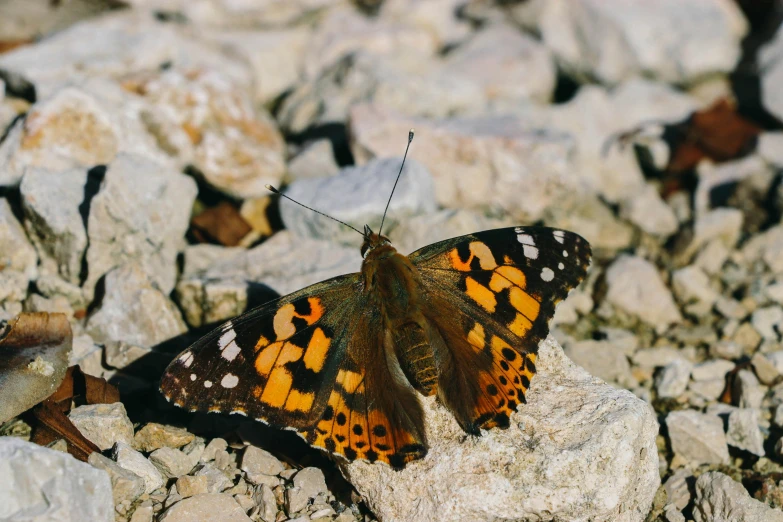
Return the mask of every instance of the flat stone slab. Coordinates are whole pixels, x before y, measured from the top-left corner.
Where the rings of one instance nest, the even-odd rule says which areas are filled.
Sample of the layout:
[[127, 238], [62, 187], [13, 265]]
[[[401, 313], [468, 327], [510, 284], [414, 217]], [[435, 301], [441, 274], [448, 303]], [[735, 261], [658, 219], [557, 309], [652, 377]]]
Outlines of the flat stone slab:
[[343, 473], [364, 498], [379, 520], [414, 521], [574, 520], [641, 521], [645, 519], [660, 481], [655, 440], [658, 433], [658, 423], [650, 406], [627, 391], [614, 388], [575, 365], [566, 356], [552, 336], [541, 343], [537, 362], [538, 374], [533, 378], [526, 402], [511, 418], [511, 426], [508, 430], [492, 429], [479, 438], [466, 435], [449, 412], [431, 398], [424, 400], [429, 451], [425, 458], [407, 465], [401, 472], [387, 466], [359, 461], [343, 465]]

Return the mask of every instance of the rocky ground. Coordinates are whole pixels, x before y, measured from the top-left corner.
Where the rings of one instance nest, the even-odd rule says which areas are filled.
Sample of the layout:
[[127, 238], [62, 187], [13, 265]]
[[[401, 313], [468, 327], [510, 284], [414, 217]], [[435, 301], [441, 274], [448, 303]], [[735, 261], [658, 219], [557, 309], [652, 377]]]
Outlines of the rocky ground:
[[[50, 312], [54, 331], [73, 330], [72, 342], [31, 349], [33, 365], [0, 364], [0, 476], [11, 477], [11, 488], [0, 487], [0, 519], [21, 520], [216, 521], [395, 520], [783, 520], [783, 189], [779, 188], [783, 163], [783, 10], [777, 1], [646, 0], [355, 0], [128, 0], [121, 2], [35, 2], [1, 7], [0, 29], [0, 319], [11, 322], [21, 312]], [[359, 235], [268, 193], [266, 184], [353, 225], [378, 225], [411, 126], [417, 133], [384, 228], [404, 254], [440, 239], [494, 227], [540, 223], [576, 231], [592, 243], [595, 256], [587, 281], [560, 305], [528, 398], [507, 431], [493, 430], [478, 438], [466, 437], [443, 407], [426, 401], [430, 454], [399, 473], [380, 465], [334, 463], [291, 434], [232, 417], [190, 414], [169, 407], [157, 393], [157, 381], [169, 360], [211, 327], [275, 296], [360, 267]], [[120, 401], [68, 396], [67, 419], [87, 441], [81, 463], [68, 438], [51, 437], [47, 449], [33, 443], [42, 415], [32, 407], [53, 393], [71, 364], [118, 387]]]

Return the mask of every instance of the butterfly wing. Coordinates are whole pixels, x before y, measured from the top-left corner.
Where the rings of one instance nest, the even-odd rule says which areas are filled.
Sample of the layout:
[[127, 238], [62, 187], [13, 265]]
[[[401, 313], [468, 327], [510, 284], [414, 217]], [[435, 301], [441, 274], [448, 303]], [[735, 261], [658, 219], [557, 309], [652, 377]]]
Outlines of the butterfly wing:
[[384, 355], [384, 332], [379, 311], [369, 308], [357, 273], [316, 284], [266, 304], [227, 322], [189, 347], [168, 366], [161, 380], [161, 391], [169, 401], [188, 410], [241, 414], [278, 427], [294, 429], [311, 444], [352, 460], [358, 458], [399, 466], [426, 453], [421, 407], [410, 385], [402, 378], [397, 361]]
[[420, 273], [429, 304], [424, 310], [439, 310], [426, 316], [434, 331], [431, 336], [438, 370], [438, 397], [452, 412], [466, 431], [477, 434], [480, 428], [508, 427], [510, 415], [524, 398], [534, 373], [538, 343], [546, 337], [556, 304], [584, 279], [591, 257], [590, 245], [580, 236], [571, 232], [541, 227], [514, 227], [481, 232], [436, 243], [412, 253], [409, 258]]

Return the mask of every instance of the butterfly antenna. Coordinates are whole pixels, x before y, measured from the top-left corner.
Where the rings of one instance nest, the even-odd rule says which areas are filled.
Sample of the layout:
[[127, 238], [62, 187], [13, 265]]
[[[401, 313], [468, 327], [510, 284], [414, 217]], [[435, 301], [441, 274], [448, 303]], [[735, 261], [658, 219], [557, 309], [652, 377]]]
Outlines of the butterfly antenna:
[[394, 184], [384, 212], [378, 234], [380, 237], [382, 230], [383, 224], [395, 189], [402, 173], [405, 161], [407, 156], [408, 150], [413, 139], [414, 135], [414, 129], [409, 129], [408, 140], [405, 151], [401, 166], [397, 177]]
[[361, 234], [364, 238], [365, 234], [349, 224], [342, 221], [317, 210], [307, 206], [295, 200], [284, 194], [274, 187], [268, 184], [264, 186], [266, 189], [303, 207], [320, 215], [324, 216], [341, 224]]

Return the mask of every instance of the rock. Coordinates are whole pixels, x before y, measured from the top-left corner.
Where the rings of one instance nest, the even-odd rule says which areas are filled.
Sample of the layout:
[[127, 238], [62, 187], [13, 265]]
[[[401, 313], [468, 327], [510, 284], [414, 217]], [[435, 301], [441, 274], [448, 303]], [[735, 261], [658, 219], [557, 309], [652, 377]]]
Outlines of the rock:
[[719, 275], [723, 266], [730, 256], [731, 252], [719, 239], [715, 239], [708, 242], [696, 256], [693, 262], [694, 265], [700, 268], [710, 275], [714, 276]]
[[217, 460], [213, 463], [209, 463], [205, 464], [196, 472], [196, 476], [205, 476], [207, 483], [207, 492], [212, 493], [219, 493], [224, 491], [233, 486], [233, 483], [227, 474], [216, 466]]
[[4, 488], [0, 488], [0, 518], [7, 520], [56, 520], [66, 522], [114, 522], [114, 506], [111, 481], [107, 473], [75, 459], [71, 455], [39, 446], [16, 437], [0, 437], [0, 473], [3, 477]]
[[97, 469], [105, 471], [109, 474], [115, 506], [125, 503], [130, 504], [145, 492], [145, 483], [142, 477], [118, 465], [118, 464], [98, 453], [92, 453], [88, 459], [88, 463]]
[[121, 342], [146, 349], [186, 332], [187, 328], [177, 308], [160, 289], [148, 280], [142, 268], [136, 264], [127, 264], [111, 270], [105, 277], [105, 294], [98, 308], [89, 316], [86, 326], [87, 331], [96, 341], [104, 343]]
[[702, 398], [708, 401], [717, 401], [723, 393], [726, 387], [725, 378], [721, 378], [717, 379], [711, 379], [689, 382], [688, 389]]
[[636, 365], [648, 368], [653, 368], [665, 366], [682, 357], [681, 353], [677, 349], [667, 346], [660, 346], [658, 347], [642, 349], [635, 352], [632, 357], [633, 363]]
[[696, 482], [696, 497], [693, 512], [695, 522], [706, 522], [714, 520], [740, 520], [748, 522], [783, 522], [783, 514], [778, 510], [769, 507], [763, 503], [750, 497], [746, 489], [739, 483], [719, 472], [712, 471], [701, 475]]
[[735, 364], [732, 362], [720, 359], [715, 359], [713, 360], [709, 360], [699, 364], [694, 365], [691, 374], [691, 378], [695, 381], [703, 381], [717, 379], [724, 379], [727, 373], [734, 369]]
[[215, 438], [210, 441], [205, 447], [203, 452], [200, 457], [200, 462], [208, 462], [214, 460], [215, 456], [218, 451], [224, 451], [228, 448], [227, 441], [221, 438]]
[[679, 469], [672, 474], [666, 481], [664, 485], [667, 495], [668, 502], [680, 510], [684, 509], [690, 503], [691, 495], [687, 482], [693, 479], [693, 471], [686, 469]]
[[726, 437], [728, 444], [737, 448], [748, 451], [760, 457], [765, 456], [764, 443], [764, 439], [759, 428], [759, 420], [757, 411], [753, 409], [742, 408], [733, 411], [729, 414], [728, 421], [728, 428], [726, 433]]
[[640, 191], [622, 202], [620, 216], [631, 222], [645, 232], [654, 236], [664, 239], [674, 234], [679, 228], [679, 223], [671, 207], [664, 202], [656, 188], [650, 184], [644, 184]]
[[[402, 472], [356, 460], [343, 468], [343, 472], [379, 519], [410, 520], [471, 520], [549, 518], [561, 519], [625, 517], [640, 521], [648, 512], [659, 483], [657, 454], [655, 443], [658, 427], [650, 407], [627, 391], [614, 389], [570, 363], [551, 336], [539, 346], [538, 373], [533, 380], [526, 404], [512, 417], [509, 430], [490, 430], [481, 437], [467, 438], [450, 413], [429, 398], [424, 400], [429, 451], [426, 458], [409, 464]], [[566, 490], [574, 492], [566, 496], [561, 493]]]
[[297, 513], [307, 507], [309, 501], [313, 499], [319, 494], [328, 492], [323, 472], [319, 468], [309, 467], [301, 470], [294, 475], [293, 480], [293, 488], [286, 490], [287, 512], [291, 514]]
[[481, 88], [492, 110], [512, 109], [529, 100], [548, 104], [554, 91], [556, 78], [556, 69], [549, 51], [539, 41], [516, 28], [505, 24], [494, 24], [480, 29], [468, 40], [452, 50], [446, 55], [440, 70], [450, 78], [464, 77], [477, 83]]
[[777, 131], [771, 132], [763, 132], [756, 137], [758, 141], [756, 151], [759, 156], [771, 165], [779, 168], [783, 166], [783, 136], [783, 132]]
[[729, 453], [721, 419], [717, 416], [700, 413], [692, 410], [670, 412], [665, 419], [673, 452], [686, 460], [695, 464], [727, 464], [729, 460]]
[[144, 492], [149, 494], [165, 485], [163, 477], [156, 467], [140, 453], [127, 444], [121, 442], [117, 442], [112, 449], [112, 456], [119, 466], [134, 473], [143, 479], [145, 487]]
[[184, 429], [152, 422], [147, 424], [135, 433], [134, 438], [134, 447], [143, 452], [151, 452], [162, 447], [179, 448], [188, 444], [194, 440], [195, 436]]
[[760, 308], [754, 311], [751, 318], [751, 323], [758, 333], [766, 340], [778, 341], [783, 331], [783, 307], [779, 306], [768, 306], [770, 307]]
[[[726, 191], [742, 193], [747, 193], [749, 186], [762, 192], [766, 192], [770, 190], [771, 181], [774, 176], [772, 169], [757, 155], [750, 155], [740, 159], [724, 162], [716, 165], [711, 162], [700, 162], [696, 169], [699, 181], [693, 196], [694, 210], [698, 217], [708, 212], [713, 205], [714, 195]], [[752, 224], [752, 211], [747, 216]]]
[[129, 522], [153, 522], [153, 514], [154, 516], [153, 505], [150, 500], [146, 500], [137, 506], [130, 519]]
[[[17, 120], [6, 139], [0, 145], [0, 158], [7, 158], [4, 168], [0, 172], [0, 185], [17, 185], [28, 167], [39, 167], [55, 172], [61, 172], [76, 168], [85, 170], [112, 162], [119, 154], [132, 154], [148, 158], [152, 161], [166, 162], [167, 158], [145, 131], [140, 121], [132, 115], [134, 103], [128, 99], [129, 95], [118, 86], [109, 82], [97, 82], [93, 85], [68, 85], [58, 89], [32, 106], [25, 119]], [[118, 106], [127, 104], [126, 110], [119, 110]]]
[[773, 38], [760, 48], [758, 54], [758, 64], [761, 72], [760, 76], [761, 88], [761, 103], [769, 112], [779, 118], [783, 115], [783, 98], [775, 87], [783, 78], [783, 32], [778, 29]]
[[6, 199], [0, 199], [0, 263], [3, 268], [0, 272], [0, 303], [7, 301], [22, 301], [26, 297], [29, 283], [37, 277], [37, 256], [35, 250], [28, 240], [24, 230], [15, 217], [9, 204]]
[[783, 225], [776, 225], [763, 232], [757, 234], [748, 239], [743, 245], [741, 251], [744, 258], [748, 264], [761, 260], [774, 273], [783, 273]]
[[188, 455], [179, 450], [172, 448], [164, 447], [156, 450], [150, 455], [149, 460], [163, 475], [167, 479], [178, 478], [189, 473], [193, 469], [194, 464]]
[[[261, 518], [265, 521], [271, 521], [275, 520], [278, 512], [278, 505], [275, 493], [273, 491], [268, 485], [264, 484], [257, 489], [256, 501], [260, 509]], [[350, 521], [353, 522], [353, 517]]]
[[767, 357], [771, 354], [766, 355], [756, 352], [750, 360], [756, 375], [762, 384], [768, 385], [773, 384], [781, 374], [776, 365]]
[[[737, 359], [742, 356], [742, 346], [736, 342], [728, 341], [720, 341], [710, 346], [710, 356], [719, 357], [730, 360]], [[749, 328], [753, 330], [752, 326], [746, 323]]]
[[687, 522], [685, 517], [680, 510], [678, 510], [673, 504], [668, 504], [664, 509], [664, 513], [667, 522]]
[[665, 331], [669, 325], [682, 322], [682, 318], [675, 304], [671, 294], [664, 284], [655, 266], [642, 258], [628, 255], [622, 255], [606, 270], [606, 279], [607, 287], [606, 300], [615, 307], [631, 315], [635, 316], [654, 327], [660, 332]]
[[197, 495], [181, 500], [166, 510], [160, 518], [160, 522], [199, 522], [205, 519], [215, 522], [248, 522], [252, 521], [231, 495], [206, 493]]
[[740, 325], [733, 334], [731, 338], [732, 342], [736, 345], [740, 352], [753, 353], [762, 341], [762, 338], [758, 331], [754, 328], [750, 322], [745, 322]]
[[185, 498], [191, 497], [195, 495], [208, 493], [208, 483], [206, 475], [199, 475], [195, 476], [185, 475], [177, 478], [176, 485], [178, 494]]
[[[317, 205], [319, 210], [335, 218], [346, 222], [361, 230], [366, 223], [377, 232], [382, 220], [384, 210], [401, 164], [402, 158], [376, 159], [360, 167], [347, 167], [334, 177], [294, 181], [285, 192], [287, 196], [307, 206]], [[397, 223], [412, 215], [435, 212], [435, 201], [431, 175], [422, 164], [408, 158], [390, 204], [384, 225], [384, 232], [392, 230]], [[286, 200], [280, 200], [280, 212], [285, 227], [299, 236], [320, 239], [330, 239], [360, 247], [363, 238], [351, 229]]]
[[216, 70], [188, 72], [172, 69], [150, 78], [148, 73], [131, 80], [150, 107], [141, 113], [148, 129], [157, 139], [160, 146], [176, 158], [181, 165], [192, 164], [209, 184], [221, 191], [238, 199], [268, 195], [267, 184], [278, 185], [284, 173], [284, 142], [271, 116], [262, 108], [257, 108], [246, 90], [232, 82]]
[[676, 297], [687, 313], [699, 317], [707, 316], [721, 295], [711, 287], [709, 278], [701, 269], [695, 266], [689, 266], [684, 268], [677, 270], [672, 274], [672, 288]]
[[335, 160], [331, 141], [327, 139], [319, 139], [305, 145], [301, 151], [293, 158], [289, 161], [287, 169], [287, 176], [291, 181], [332, 176], [338, 173], [340, 169]]
[[685, 359], [676, 359], [664, 367], [657, 376], [655, 382], [656, 390], [659, 397], [678, 397], [684, 393], [688, 385], [693, 364]]
[[89, 245], [86, 256], [89, 272], [83, 287], [90, 293], [100, 278], [119, 265], [136, 261], [148, 277], [166, 295], [174, 288], [176, 277], [176, 257], [189, 222], [191, 209], [197, 190], [193, 179], [138, 156], [121, 155], [109, 165], [98, 193], [92, 200], [88, 222]]
[[256, 476], [258, 475], [271, 476], [276, 475], [283, 471], [284, 467], [280, 461], [270, 453], [254, 446], [247, 446], [243, 452], [240, 469], [246, 472], [247, 480], [254, 484], [258, 484], [264, 479]]
[[[374, 105], [359, 105], [352, 108], [349, 121], [353, 136], [352, 149], [357, 162], [362, 165], [374, 157], [399, 156], [409, 129], [415, 128], [428, 138], [413, 142], [410, 156], [425, 165], [433, 176], [436, 200], [440, 205], [450, 208], [480, 209], [489, 206], [504, 210], [514, 219], [532, 221], [540, 218], [549, 206], [563, 203], [563, 197], [583, 192], [584, 184], [572, 174], [569, 157], [573, 148], [573, 141], [563, 134], [545, 130], [531, 130], [517, 117], [499, 116], [465, 119], [425, 120], [406, 117]], [[520, 185], [526, 187], [526, 196], [522, 202], [517, 196]]]
[[576, 364], [585, 369], [588, 373], [606, 381], [615, 382], [625, 387], [629, 387], [636, 384], [631, 375], [630, 365], [623, 350], [605, 341], [585, 340], [573, 343], [569, 343], [565, 349], [565, 354]]
[[[195, 326], [227, 319], [243, 313], [250, 302], [257, 306], [277, 296], [275, 292], [284, 295], [309, 285], [339, 275], [358, 271], [361, 264], [359, 248], [350, 248], [327, 241], [300, 237], [284, 229], [260, 245], [248, 250], [235, 250], [236, 255], [226, 257], [203, 269], [190, 271], [186, 268], [185, 274], [177, 285], [176, 296], [190, 324]], [[190, 247], [190, 251], [199, 247]]]
[[20, 185], [20, 189], [25, 217], [25, 226], [36, 247], [40, 260], [42, 273], [59, 276], [71, 284], [79, 285], [84, 253], [87, 247], [87, 235], [80, 209], [85, 197], [85, 188], [88, 178], [86, 169], [72, 169], [60, 172], [49, 171], [41, 168], [31, 167], [26, 169]]
[[742, 304], [735, 300], [727, 298], [720, 295], [715, 303], [715, 309], [725, 317], [739, 320], [743, 319], [747, 316], [748, 311]]
[[[577, 2], [536, 0], [515, 6], [512, 16], [534, 23], [545, 44], [555, 55], [559, 64], [568, 74], [583, 78], [593, 78], [603, 83], [614, 84], [633, 76], [651, 76], [670, 83], [691, 83], [710, 75], [727, 74], [732, 71], [740, 56], [740, 43], [749, 26], [737, 5], [720, 0], [701, 0], [684, 6], [675, 0], [656, 3], [655, 8], [642, 1], [599, 1], [581, 0]], [[685, 25], [679, 23], [684, 19], [696, 21]], [[709, 46], [709, 52], [704, 52], [704, 45]]]
[[72, 332], [67, 318], [62, 314], [30, 313], [22, 313], [5, 324], [0, 325], [0, 424], [5, 423], [32, 408], [53, 394], [60, 386], [66, 374], [72, 346]]
[[753, 372], [748, 370], [740, 370], [737, 374], [734, 383], [734, 388], [733, 392], [734, 396], [738, 398], [738, 405], [743, 408], [759, 409], [766, 392], [766, 387], [761, 386], [758, 380]]
[[697, 218], [694, 227], [693, 236], [684, 251], [677, 256], [686, 263], [704, 246], [713, 240], [720, 240], [728, 249], [733, 249], [739, 240], [743, 222], [743, 215], [740, 210], [731, 208], [718, 208], [705, 213]]
[[380, 8], [379, 17], [407, 25], [413, 25], [425, 30], [432, 35], [440, 48], [455, 44], [463, 40], [471, 31], [470, 22], [461, 15], [461, 10], [467, 6], [459, 0], [433, 0], [426, 2], [419, 2], [415, 0], [392, 0], [383, 2]]
[[133, 425], [127, 415], [124, 405], [119, 402], [111, 404], [97, 404], [80, 406], [72, 409], [68, 416], [71, 421], [82, 434], [102, 450], [110, 449], [117, 442], [122, 442], [131, 445], [133, 440]]
[[553, 205], [547, 209], [544, 216], [547, 224], [555, 227], [573, 231], [585, 237], [596, 251], [603, 250], [614, 252], [629, 247], [633, 239], [633, 228], [616, 218], [613, 211], [597, 197], [581, 194], [575, 202], [573, 193], [570, 197], [562, 197], [559, 204]]

